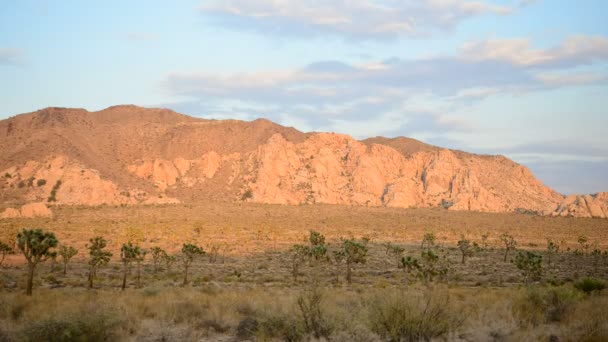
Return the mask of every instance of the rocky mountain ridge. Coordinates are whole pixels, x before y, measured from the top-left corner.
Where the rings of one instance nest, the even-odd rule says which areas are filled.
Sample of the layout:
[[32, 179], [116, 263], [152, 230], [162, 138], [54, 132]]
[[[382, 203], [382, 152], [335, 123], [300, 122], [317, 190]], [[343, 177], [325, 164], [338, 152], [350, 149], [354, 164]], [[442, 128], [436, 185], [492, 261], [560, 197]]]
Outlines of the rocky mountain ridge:
[[398, 207], [441, 207], [451, 210], [470, 210], [492, 212], [526, 212], [547, 215], [606, 218], [608, 214], [608, 193], [564, 197], [538, 181], [528, 169], [502, 156], [483, 156], [441, 148], [403, 137], [392, 139], [379, 137], [358, 141], [346, 135], [327, 133], [305, 133], [261, 119], [250, 122], [234, 120], [209, 120], [194, 118], [165, 109], [150, 109], [133, 106], [115, 106], [94, 113], [82, 109], [48, 108], [0, 121], [0, 202], [6, 208], [4, 218], [30, 215], [27, 209], [23, 215], [16, 207], [29, 203], [48, 205], [129, 205], [174, 203], [201, 200], [222, 200], [285, 204], [312, 204], [319, 203]]

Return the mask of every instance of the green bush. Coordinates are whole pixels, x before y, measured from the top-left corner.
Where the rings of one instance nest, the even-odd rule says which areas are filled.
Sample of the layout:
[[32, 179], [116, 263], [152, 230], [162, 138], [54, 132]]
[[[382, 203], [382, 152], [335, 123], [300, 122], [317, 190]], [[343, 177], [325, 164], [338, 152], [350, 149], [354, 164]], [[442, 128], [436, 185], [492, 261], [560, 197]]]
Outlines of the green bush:
[[605, 282], [601, 280], [593, 278], [587, 277], [575, 283], [574, 286], [577, 289], [584, 292], [584, 293], [589, 294], [595, 291], [599, 291], [603, 290], [606, 286]]
[[38, 179], [36, 183], [38, 187], [44, 186], [46, 184], [46, 180], [44, 179]]

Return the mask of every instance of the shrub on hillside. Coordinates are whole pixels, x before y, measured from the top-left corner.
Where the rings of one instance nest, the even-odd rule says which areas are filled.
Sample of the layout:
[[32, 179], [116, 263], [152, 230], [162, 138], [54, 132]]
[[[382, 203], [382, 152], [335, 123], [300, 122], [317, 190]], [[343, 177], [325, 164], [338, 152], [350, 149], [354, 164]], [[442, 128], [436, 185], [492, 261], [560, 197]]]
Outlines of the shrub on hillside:
[[599, 291], [603, 290], [606, 286], [606, 283], [603, 281], [598, 279], [587, 277], [575, 283], [574, 286], [577, 289], [584, 292], [584, 293], [589, 294], [595, 291], [599, 292]]

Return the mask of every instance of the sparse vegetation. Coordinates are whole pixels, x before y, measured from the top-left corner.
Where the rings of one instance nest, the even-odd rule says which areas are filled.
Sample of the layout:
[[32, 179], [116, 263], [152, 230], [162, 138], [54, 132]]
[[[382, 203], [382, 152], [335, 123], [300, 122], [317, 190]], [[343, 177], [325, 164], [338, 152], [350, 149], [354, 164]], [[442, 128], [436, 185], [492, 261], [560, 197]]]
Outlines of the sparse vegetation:
[[44, 179], [39, 179], [36, 181], [36, 185], [39, 187], [46, 185], [46, 180]]
[[[583, 257], [564, 247], [554, 254], [544, 249], [545, 235], [514, 231], [521, 245], [510, 263], [502, 264], [505, 250], [488, 248], [462, 263], [462, 241], [466, 240], [457, 229], [435, 228], [414, 219], [404, 235], [402, 228], [388, 229], [390, 214], [373, 224], [359, 224], [346, 209], [341, 215], [324, 216], [317, 207], [308, 222], [318, 217], [323, 234], [309, 229], [300, 221], [284, 228], [272, 219], [288, 220], [261, 205], [241, 203], [245, 217], [226, 224], [210, 215], [204, 220], [194, 211], [169, 225], [164, 217], [175, 208], [153, 207], [163, 218], [157, 222], [142, 214], [153, 208], [98, 208], [99, 218], [92, 219], [89, 227], [79, 216], [80, 208], [61, 208], [53, 220], [32, 219], [16, 221], [12, 226], [1, 220], [0, 240], [11, 243], [16, 235], [14, 224], [42, 222], [57, 233], [62, 242], [57, 255], [61, 257], [64, 247], [81, 248], [83, 239], [98, 235], [104, 252], [117, 254], [115, 258], [108, 257], [107, 267], [96, 269], [96, 291], [78, 291], [88, 286], [85, 274], [91, 274], [89, 265], [73, 257], [68, 274], [47, 273], [34, 279], [35, 293], [31, 300], [14, 292], [27, 288], [18, 265], [24, 261], [22, 256], [8, 256], [1, 280], [4, 289], [0, 294], [0, 332], [12, 340], [45, 339], [44, 326], [60, 335], [64, 334], [85, 340], [100, 335], [112, 340], [215, 340], [230, 339], [237, 335], [247, 340], [325, 340], [340, 341], [453, 339], [474, 340], [548, 340], [553, 335], [561, 340], [593, 338], [600, 340], [608, 335], [605, 322], [600, 319], [608, 302], [603, 285], [608, 274], [602, 237], [583, 227], [590, 248]], [[204, 239], [206, 246], [236, 246], [227, 256], [225, 263], [192, 262], [185, 273], [170, 271], [176, 254], [181, 263], [183, 256], [175, 246], [185, 240], [197, 244]], [[132, 260], [129, 275], [133, 289], [120, 293], [124, 269], [118, 256], [121, 246], [129, 236], [141, 239], [132, 246], [150, 248], [151, 259]], [[347, 272], [345, 240], [365, 246], [364, 263], [351, 262], [351, 282], [340, 285], [336, 278]], [[581, 250], [576, 237], [569, 239], [560, 233], [563, 229], [550, 227], [542, 231], [566, 245]], [[540, 264], [545, 268], [552, 256], [553, 272], [534, 274], [537, 257], [528, 257], [527, 251], [542, 258]], [[439, 215], [448, 215], [452, 219], [487, 215], [428, 211], [432, 221]], [[516, 216], [516, 220], [560, 225], [562, 220]], [[110, 335], [88, 334], [89, 319]], [[297, 270], [293, 270], [291, 245], [299, 242]], [[118, 324], [96, 315], [97, 306], [100, 311], [121, 318]], [[115, 219], [117, 210], [137, 213], [126, 219]], [[429, 232], [438, 237], [430, 244], [419, 244]], [[602, 228], [604, 223], [598, 220], [582, 221], [590, 227]], [[465, 251], [478, 251], [476, 244], [469, 240]], [[261, 222], [246, 217], [257, 210]], [[467, 236], [480, 234], [481, 230], [467, 229]], [[285, 211], [306, 211], [312, 209], [287, 207]], [[591, 281], [579, 277], [592, 274], [596, 277]], [[112, 303], [113, 309], [104, 309], [103, 302]], [[351, 238], [370, 235], [374, 240]], [[182, 276], [191, 285], [183, 288]], [[192, 227], [203, 227], [197, 234]], [[343, 209], [330, 207], [331, 213]], [[85, 318], [82, 312], [92, 312]], [[400, 269], [394, 267], [396, 259]]]

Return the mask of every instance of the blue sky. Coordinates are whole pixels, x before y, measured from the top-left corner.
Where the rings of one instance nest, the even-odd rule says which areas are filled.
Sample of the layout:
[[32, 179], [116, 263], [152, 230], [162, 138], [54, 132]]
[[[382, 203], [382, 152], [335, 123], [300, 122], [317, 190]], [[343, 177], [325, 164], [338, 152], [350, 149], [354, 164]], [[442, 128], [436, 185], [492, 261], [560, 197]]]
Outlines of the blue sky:
[[248, 120], [262, 117], [306, 131], [334, 131], [362, 138], [379, 135], [413, 137], [437, 145], [480, 153], [503, 154], [531, 168], [542, 181], [564, 194], [608, 191], [608, 1], [493, 0], [324, 0], [84, 1], [9, 0], [0, 3], [0, 119], [50, 106], [79, 107], [94, 111], [118, 104], [167, 107], [186, 114], [208, 118], [234, 118]]

